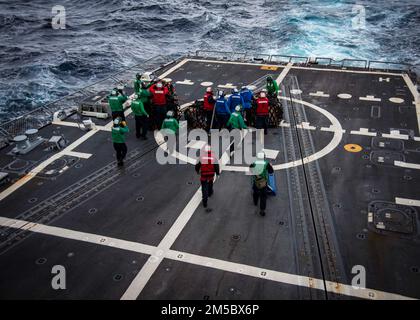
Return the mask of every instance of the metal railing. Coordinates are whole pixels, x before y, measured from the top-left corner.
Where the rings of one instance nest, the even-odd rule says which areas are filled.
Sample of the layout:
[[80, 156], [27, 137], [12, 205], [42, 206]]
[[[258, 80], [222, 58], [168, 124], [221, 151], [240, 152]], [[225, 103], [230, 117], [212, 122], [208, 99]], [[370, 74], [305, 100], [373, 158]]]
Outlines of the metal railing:
[[289, 55], [271, 55], [269, 61], [271, 62], [275, 62], [294, 63], [300, 63], [307, 64], [309, 59], [308, 57], [299, 56]]
[[13, 119], [0, 124], [0, 148], [6, 146], [14, 136], [22, 134], [28, 129], [34, 128], [39, 129], [51, 123], [53, 115], [56, 111], [75, 108], [85, 99], [90, 95], [100, 91], [109, 90], [118, 85], [127, 85], [135, 79], [135, 74], [151, 70], [156, 71], [167, 64], [169, 59], [161, 55], [157, 55], [139, 64], [119, 70], [118, 72], [91, 84], [71, 94], [28, 112], [21, 115]]
[[[368, 63], [367, 69], [377, 69], [392, 70], [396, 70], [411, 71], [409, 70], [413, 67], [410, 64], [393, 62], [371, 60]], [[374, 68], [372, 65], [383, 65], [387, 66], [385, 68], [383, 67]]]
[[[328, 57], [312, 57], [288, 55], [274, 55], [248, 52], [244, 53], [240, 53], [214, 50], [197, 50], [195, 54], [196, 57], [202, 57], [227, 60], [235, 60], [234, 57], [239, 57], [239, 59], [245, 59], [249, 61], [261, 61], [279, 63], [298, 63], [307, 65], [314, 64], [325, 66], [344, 68], [356, 68], [368, 70], [374, 69], [389, 70], [396, 70], [405, 72], [409, 72], [412, 66], [406, 63], [393, 62], [387, 61], [381, 61], [361, 59], [352, 59], [348, 58], [340, 60], [335, 60]], [[377, 67], [373, 67], [375, 64]]]

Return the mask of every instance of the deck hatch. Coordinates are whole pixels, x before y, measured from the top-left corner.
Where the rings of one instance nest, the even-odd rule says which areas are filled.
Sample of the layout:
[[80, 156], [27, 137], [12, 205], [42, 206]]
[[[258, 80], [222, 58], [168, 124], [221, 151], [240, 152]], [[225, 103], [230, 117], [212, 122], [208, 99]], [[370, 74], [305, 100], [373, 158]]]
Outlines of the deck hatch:
[[388, 202], [376, 201], [369, 204], [368, 223], [369, 229], [375, 232], [383, 234], [397, 233], [409, 236], [415, 236], [417, 233], [417, 211], [412, 207]]
[[370, 156], [371, 162], [377, 165], [385, 165], [394, 166], [394, 162], [397, 161], [405, 162], [405, 158], [403, 154], [402, 153], [382, 150], [378, 151], [372, 151]]

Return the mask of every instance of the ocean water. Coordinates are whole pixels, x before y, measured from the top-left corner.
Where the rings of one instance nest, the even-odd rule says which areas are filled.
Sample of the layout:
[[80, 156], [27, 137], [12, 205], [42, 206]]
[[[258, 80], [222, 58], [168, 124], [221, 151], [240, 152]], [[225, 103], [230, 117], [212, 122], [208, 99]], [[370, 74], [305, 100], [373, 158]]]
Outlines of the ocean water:
[[[54, 1], [38, 0], [30, 1], [12, 0], [8, 1], [0, 0], [0, 119], [4, 120], [63, 96], [115, 72], [125, 66], [131, 66], [158, 54], [176, 57], [181, 54], [199, 49], [246, 51], [263, 53], [329, 57], [337, 59], [349, 58], [394, 61], [420, 66], [420, 0], [394, 1], [378, 0], [364, 1], [316, 0], [231, 0], [227, 1], [185, 0], [138, 1], [130, 0], [66, 0]], [[63, 5], [66, 11], [66, 29], [52, 29], [52, 8], [56, 5]]]

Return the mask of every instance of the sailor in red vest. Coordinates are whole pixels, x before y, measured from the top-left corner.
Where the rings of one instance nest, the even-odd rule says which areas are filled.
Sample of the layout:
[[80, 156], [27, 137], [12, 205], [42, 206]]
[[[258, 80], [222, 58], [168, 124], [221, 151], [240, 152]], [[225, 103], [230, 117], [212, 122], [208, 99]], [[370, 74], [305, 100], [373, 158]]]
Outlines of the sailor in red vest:
[[152, 95], [153, 115], [154, 113], [155, 126], [160, 129], [165, 118], [167, 111], [167, 100], [169, 93], [168, 87], [164, 87], [161, 81], [160, 81], [150, 87], [149, 91], [150, 91]]
[[211, 127], [212, 123], [211, 125], [214, 115], [214, 110], [215, 102], [216, 102], [213, 95], [213, 91], [211, 87], [208, 87], [204, 96], [204, 101], [203, 108], [205, 112], [206, 118], [206, 132], [210, 132]]
[[202, 194], [203, 204], [204, 208], [207, 208], [208, 197], [211, 197], [213, 193], [213, 184], [215, 175], [220, 175], [220, 170], [218, 162], [209, 145], [207, 145], [201, 152], [200, 160], [195, 167], [196, 172], [201, 175], [200, 179], [202, 188]]
[[267, 97], [265, 92], [261, 92], [259, 97], [256, 102], [256, 129], [260, 129], [264, 128], [264, 132], [265, 136], [267, 134], [267, 130], [269, 113], [269, 101]]

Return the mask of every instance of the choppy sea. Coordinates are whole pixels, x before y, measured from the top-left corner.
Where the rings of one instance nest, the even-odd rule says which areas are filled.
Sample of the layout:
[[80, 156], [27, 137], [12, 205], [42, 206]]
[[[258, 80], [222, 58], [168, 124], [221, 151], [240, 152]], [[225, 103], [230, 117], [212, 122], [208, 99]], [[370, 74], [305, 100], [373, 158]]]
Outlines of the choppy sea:
[[[227, 1], [183, 0], [138, 1], [130, 0], [60, 0], [8, 1], [0, 0], [0, 119], [9, 118], [63, 96], [115, 72], [125, 66], [131, 66], [158, 54], [174, 57], [198, 49], [245, 51], [274, 54], [330, 57], [336, 59], [350, 58], [402, 62], [418, 66], [420, 62], [420, 1], [415, 0], [399, 1], [374, 0], [368, 1], [314, 0], [231, 0]], [[56, 4], [65, 8], [65, 29], [52, 29], [53, 8]]]

